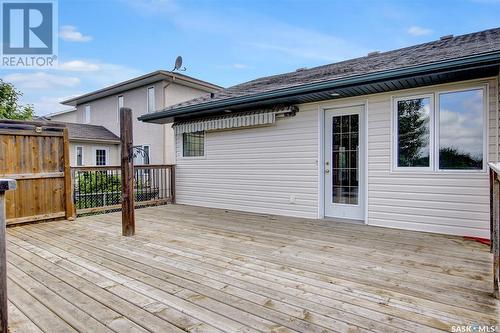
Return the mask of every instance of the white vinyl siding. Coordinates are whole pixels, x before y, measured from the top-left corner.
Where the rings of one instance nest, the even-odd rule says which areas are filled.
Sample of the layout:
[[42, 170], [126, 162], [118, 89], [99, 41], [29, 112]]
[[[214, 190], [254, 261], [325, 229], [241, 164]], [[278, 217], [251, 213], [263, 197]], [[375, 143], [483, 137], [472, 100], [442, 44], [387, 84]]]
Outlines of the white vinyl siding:
[[303, 109], [294, 117], [277, 120], [275, 125], [257, 128], [212, 132], [205, 132], [205, 159], [182, 158], [182, 135], [176, 135], [177, 164], [176, 169], [176, 203], [246, 211], [267, 214], [273, 214], [313, 218], [318, 217], [318, 173], [317, 169], [318, 151], [318, 118], [317, 108], [310, 110]]
[[[258, 213], [314, 218], [322, 217], [323, 194], [319, 180], [323, 177], [318, 171], [320, 144], [319, 108], [366, 104], [367, 116], [367, 223], [371, 225], [450, 234], [489, 237], [489, 181], [487, 172], [412, 171], [406, 172], [391, 169], [392, 149], [392, 105], [394, 98], [406, 96], [432, 94], [438, 91], [469, 88], [484, 83], [484, 81], [422, 88], [301, 105], [296, 117], [277, 120], [275, 125], [257, 128], [211, 132], [206, 132], [206, 150], [204, 159], [182, 159], [181, 135], [176, 135], [177, 173], [177, 203], [246, 211]], [[488, 80], [488, 161], [497, 161], [499, 148], [498, 131], [499, 116], [498, 109], [498, 81]]]
[[[452, 172], [445, 170], [438, 172], [413, 172], [391, 171], [391, 121], [391, 100], [388, 94], [369, 96], [368, 127], [368, 223], [372, 225], [450, 234], [489, 237], [489, 184], [487, 172]], [[497, 116], [497, 104], [493, 96], [497, 96], [497, 82], [489, 81], [489, 138], [490, 142], [498, 142], [498, 123], [494, 120]], [[497, 146], [490, 144], [488, 154], [490, 160], [496, 160]], [[460, 89], [478, 86], [473, 84], [463, 85], [447, 86], [443, 89]], [[437, 88], [414, 89], [416, 94], [433, 93]]]

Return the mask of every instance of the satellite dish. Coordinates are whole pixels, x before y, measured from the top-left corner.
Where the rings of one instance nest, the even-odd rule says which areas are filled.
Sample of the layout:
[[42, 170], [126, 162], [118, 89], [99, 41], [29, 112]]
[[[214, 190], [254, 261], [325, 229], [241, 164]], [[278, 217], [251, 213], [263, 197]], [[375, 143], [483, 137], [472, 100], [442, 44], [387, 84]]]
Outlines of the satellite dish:
[[184, 71], [187, 69], [184, 67], [182, 67], [182, 63], [183, 61], [181, 56], [178, 56], [175, 61], [175, 63], [173, 71]]

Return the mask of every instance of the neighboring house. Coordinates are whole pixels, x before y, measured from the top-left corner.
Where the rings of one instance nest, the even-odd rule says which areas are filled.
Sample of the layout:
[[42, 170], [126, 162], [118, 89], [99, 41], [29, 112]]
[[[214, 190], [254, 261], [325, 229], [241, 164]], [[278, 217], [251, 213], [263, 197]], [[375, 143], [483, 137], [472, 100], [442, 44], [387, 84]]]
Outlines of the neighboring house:
[[254, 80], [140, 117], [142, 121], [161, 124], [173, 123], [176, 134], [176, 203], [309, 218], [328, 217], [361, 221], [369, 225], [483, 237], [489, 237], [489, 187], [487, 161], [499, 161], [499, 98], [500, 28], [456, 37], [446, 36], [433, 42], [382, 53], [374, 52], [364, 57], [323, 66]]
[[[134, 119], [145, 113], [152, 113], [159, 109], [209, 93], [222, 89], [221, 87], [177, 73], [166, 71], [156, 71], [151, 73], [64, 101], [61, 104], [75, 107], [76, 111], [49, 115], [49, 118], [54, 121], [68, 121], [83, 124], [103, 126], [117, 136], [120, 136], [119, 119], [119, 107], [130, 107], [133, 111]], [[149, 161], [145, 161], [142, 156], [136, 159], [135, 164], [174, 164], [174, 136], [170, 125], [156, 126], [135, 120], [133, 124], [134, 144], [149, 152]], [[114, 164], [119, 164], [119, 160], [109, 159]], [[90, 158], [95, 159], [95, 154]]]
[[120, 165], [120, 138], [103, 126], [96, 125], [69, 123], [63, 123], [68, 129], [70, 145], [70, 162], [71, 166], [93, 166]]
[[76, 109], [73, 109], [69, 110], [61, 111], [49, 114], [48, 114], [42, 117], [43, 119], [62, 122], [76, 123], [77, 119], [76, 115], [77, 115]]

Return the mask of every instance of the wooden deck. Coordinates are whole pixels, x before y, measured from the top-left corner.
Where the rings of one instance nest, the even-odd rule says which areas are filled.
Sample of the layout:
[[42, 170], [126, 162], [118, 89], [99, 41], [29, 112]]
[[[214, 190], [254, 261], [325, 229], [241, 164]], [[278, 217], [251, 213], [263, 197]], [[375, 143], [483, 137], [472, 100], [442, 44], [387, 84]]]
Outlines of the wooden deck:
[[387, 332], [451, 330], [451, 325], [497, 325], [500, 317], [500, 303], [492, 297], [491, 257], [488, 246], [454, 237], [323, 221], [257, 215], [177, 205], [170, 205], [137, 210], [137, 235], [131, 238], [121, 237], [120, 213], [80, 218], [73, 222], [63, 221], [8, 228], [8, 288], [11, 332], [252, 332], [355, 332], [382, 331]]

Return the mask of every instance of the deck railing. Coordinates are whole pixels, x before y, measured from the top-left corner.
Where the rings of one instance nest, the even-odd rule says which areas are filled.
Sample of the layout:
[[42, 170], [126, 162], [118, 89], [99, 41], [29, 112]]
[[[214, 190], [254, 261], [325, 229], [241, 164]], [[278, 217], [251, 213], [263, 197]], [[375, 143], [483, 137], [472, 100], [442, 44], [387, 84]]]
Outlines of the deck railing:
[[490, 217], [491, 251], [493, 254], [493, 277], [494, 281], [493, 285], [494, 291], [494, 295], [496, 298], [500, 298], [499, 290], [500, 278], [500, 163], [489, 163], [490, 173]]
[[6, 249], [6, 229], [5, 231], [6, 223], [5, 196], [5, 192], [11, 190], [15, 190], [17, 185], [16, 180], [10, 179], [0, 179], [0, 333], [8, 333], [8, 309], [7, 286], [7, 272]]
[[[76, 213], [79, 215], [105, 211], [118, 210], [121, 208], [121, 166], [96, 166], [94, 167], [71, 167], [73, 187], [73, 196], [75, 204]], [[134, 167], [134, 198], [136, 207], [170, 203], [174, 202], [175, 196], [175, 170], [173, 165], [138, 165]]]

